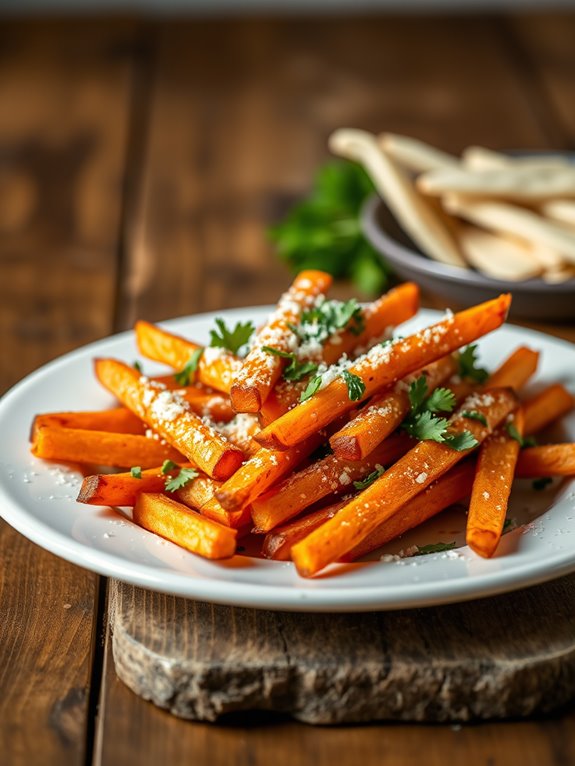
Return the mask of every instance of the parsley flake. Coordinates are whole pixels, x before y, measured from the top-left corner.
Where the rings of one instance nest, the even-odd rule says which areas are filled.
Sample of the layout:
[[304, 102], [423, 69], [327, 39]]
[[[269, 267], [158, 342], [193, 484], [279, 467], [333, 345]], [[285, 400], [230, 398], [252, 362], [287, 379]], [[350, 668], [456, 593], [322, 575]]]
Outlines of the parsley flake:
[[509, 422], [506, 426], [507, 432], [511, 438], [518, 442], [521, 448], [536, 446], [537, 443], [535, 438], [533, 436], [523, 437], [518, 430], [516, 426], [513, 422]]
[[131, 467], [130, 472], [131, 476], [136, 479], [142, 479], [142, 468], [139, 466], [133, 466], [135, 467]]
[[167, 459], [162, 463], [161, 473], [164, 475], [168, 474], [169, 472], [178, 467], [178, 465], [172, 461], [168, 459]]
[[359, 490], [363, 490], [370, 486], [374, 482], [386, 471], [381, 465], [376, 465], [375, 470], [369, 474], [363, 479], [358, 481], [353, 482], [355, 489]]
[[348, 397], [351, 401], [357, 401], [361, 399], [365, 391], [366, 387], [362, 379], [358, 375], [351, 373], [347, 370], [342, 370], [341, 376], [347, 385]]
[[308, 383], [306, 387], [300, 396], [300, 402], [304, 402], [316, 393], [319, 389], [321, 385], [322, 381], [322, 375], [317, 375], [311, 379]]
[[174, 378], [179, 385], [184, 387], [189, 385], [195, 381], [195, 374], [198, 368], [199, 362], [204, 350], [203, 348], [198, 348], [193, 351], [188, 362], [186, 364], [181, 371], [174, 374]]
[[461, 416], [465, 418], [475, 420], [481, 423], [488, 428], [488, 422], [484, 414], [477, 410], [466, 410], [461, 412]]
[[477, 344], [471, 344], [461, 351], [458, 356], [459, 374], [462, 378], [467, 378], [480, 383], [484, 383], [487, 379], [489, 375], [487, 370], [478, 366], [477, 361]]
[[138, 360], [137, 360], [133, 362], [133, 368], [141, 375], [143, 370], [141, 362]]
[[254, 324], [250, 321], [245, 323], [237, 322], [233, 330], [230, 331], [222, 318], [216, 318], [215, 322], [217, 326], [218, 330], [210, 330], [210, 346], [223, 348], [235, 354], [248, 342], [255, 330]]
[[189, 482], [199, 476], [199, 472], [193, 468], [182, 467], [176, 476], [167, 480], [165, 487], [167, 491], [174, 492], [184, 487]]
[[413, 555], [424, 555], [443, 552], [451, 550], [456, 547], [456, 541], [450, 542], [441, 542], [420, 546], [416, 546], [418, 552]]
[[329, 338], [341, 330], [347, 329], [355, 335], [361, 334], [365, 327], [365, 321], [362, 308], [354, 297], [346, 302], [335, 300], [324, 300], [317, 305], [302, 312], [299, 325], [290, 325], [290, 329], [296, 334], [302, 343], [312, 341], [323, 343]]
[[284, 368], [283, 377], [286, 380], [296, 382], [300, 380], [304, 377], [317, 371], [318, 365], [310, 361], [306, 361], [300, 362], [294, 352], [285, 352], [276, 348], [268, 346], [263, 346], [262, 350], [267, 353], [275, 355], [290, 360], [289, 364]]

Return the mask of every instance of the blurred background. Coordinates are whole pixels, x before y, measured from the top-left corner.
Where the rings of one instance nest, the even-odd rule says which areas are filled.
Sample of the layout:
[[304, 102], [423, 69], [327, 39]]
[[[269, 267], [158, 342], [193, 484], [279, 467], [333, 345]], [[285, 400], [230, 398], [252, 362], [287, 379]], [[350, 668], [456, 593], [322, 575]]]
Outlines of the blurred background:
[[[121, 3], [32, 0], [0, 0], [0, 286], [0, 386], [2, 390], [51, 357], [131, 325], [139, 315], [153, 321], [194, 312], [273, 301], [290, 280], [290, 261], [279, 257], [270, 232], [312, 188], [318, 171], [329, 158], [327, 136], [341, 125], [406, 133], [454, 153], [475, 142], [491, 148], [568, 150], [575, 145], [575, 19], [570, 2], [433, 2], [398, 0], [264, 2], [127, 0]], [[363, 252], [361, 273], [353, 273], [344, 253], [337, 267], [344, 277], [335, 294], [349, 295], [353, 278], [363, 294], [384, 287], [389, 276]], [[284, 237], [298, 237], [298, 230], [284, 230]]]

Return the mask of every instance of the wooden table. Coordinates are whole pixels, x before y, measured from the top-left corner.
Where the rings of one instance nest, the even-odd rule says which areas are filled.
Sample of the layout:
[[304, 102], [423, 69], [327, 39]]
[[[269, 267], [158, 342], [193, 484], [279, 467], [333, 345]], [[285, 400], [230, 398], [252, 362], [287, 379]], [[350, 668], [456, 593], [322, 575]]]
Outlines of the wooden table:
[[[211, 309], [270, 302], [289, 281], [287, 270], [272, 256], [264, 231], [309, 185], [314, 167], [326, 157], [326, 136], [340, 124], [409, 133], [455, 152], [472, 142], [497, 147], [572, 149], [575, 142], [575, 16], [395, 17], [146, 23], [123, 21], [3, 23], [0, 29], [0, 389], [5, 389], [39, 365], [72, 348], [130, 326], [137, 316], [153, 320]], [[183, 723], [136, 697], [116, 679], [106, 627], [106, 580], [45, 553], [2, 522], [0, 528], [0, 741], [5, 764], [153, 764], [158, 763], [283, 764], [429, 764], [566, 764], [575, 762], [574, 711], [545, 720], [453, 727], [389, 725], [323, 729], [274, 720], [215, 726]], [[575, 341], [575, 326], [554, 326], [546, 330]], [[23, 434], [2, 434], [3, 438], [21, 439]]]

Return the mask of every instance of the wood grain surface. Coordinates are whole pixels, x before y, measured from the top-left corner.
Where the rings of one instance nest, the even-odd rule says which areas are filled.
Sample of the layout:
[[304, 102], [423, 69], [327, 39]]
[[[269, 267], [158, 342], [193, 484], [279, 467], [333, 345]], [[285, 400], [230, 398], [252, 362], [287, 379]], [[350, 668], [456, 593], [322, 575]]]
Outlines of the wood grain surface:
[[[43, 362], [77, 345], [130, 325], [136, 315], [155, 320], [198, 311], [272, 301], [289, 278], [286, 268], [273, 257], [264, 232], [309, 186], [315, 166], [326, 157], [325, 138], [339, 124], [410, 133], [454, 152], [473, 142], [501, 148], [572, 148], [575, 144], [575, 17], [547, 15], [494, 17], [397, 17], [147, 22], [95, 21], [3, 22], [0, 32], [0, 334], [0, 386], [5, 388]], [[145, 766], [152, 763], [277, 764], [396, 764], [443, 763], [563, 765], [575, 762], [574, 711], [535, 720], [453, 728], [394, 725], [324, 729], [283, 721], [234, 722], [221, 727], [183, 722], [135, 696], [115, 677], [108, 635], [102, 658], [98, 639], [105, 620], [97, 601], [97, 579], [42, 552], [3, 525], [0, 540], [0, 740], [8, 764], [95, 763]], [[575, 341], [574, 326], [543, 328]]]

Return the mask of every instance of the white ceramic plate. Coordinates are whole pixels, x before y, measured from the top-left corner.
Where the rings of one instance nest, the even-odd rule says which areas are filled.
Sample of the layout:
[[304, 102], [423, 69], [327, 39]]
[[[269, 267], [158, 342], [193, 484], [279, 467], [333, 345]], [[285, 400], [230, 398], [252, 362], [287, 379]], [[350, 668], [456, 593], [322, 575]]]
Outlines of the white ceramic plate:
[[[464, 513], [443, 514], [383, 550], [394, 554], [411, 545], [455, 541], [459, 547], [450, 552], [390, 561], [374, 561], [330, 567], [323, 576], [306, 581], [298, 576], [291, 563], [274, 562], [238, 555], [228, 562], [210, 563], [138, 527], [118, 511], [75, 503], [81, 473], [35, 459], [29, 454], [28, 435], [33, 415], [42, 412], [106, 408], [114, 403], [92, 375], [92, 357], [114, 356], [131, 362], [138, 357], [133, 336], [130, 331], [90, 345], [50, 363], [22, 381], [0, 401], [0, 512], [6, 521], [35, 543], [85, 568], [141, 586], [186, 597], [234, 605], [302, 611], [357, 611], [396, 609], [460, 601], [500, 593], [550, 579], [575, 570], [575, 482], [555, 482], [543, 492], [532, 491], [530, 482], [523, 482], [513, 493], [509, 515], [521, 526], [504, 537], [498, 555], [490, 561], [478, 558], [464, 544]], [[562, 381], [575, 391], [575, 346], [534, 332], [507, 325], [480, 342], [482, 362], [492, 368], [514, 348], [524, 343], [543, 352], [536, 387], [551, 381]], [[208, 339], [215, 313], [169, 321], [165, 327], [205, 343]], [[218, 313], [231, 322], [249, 319], [259, 321], [269, 309], [251, 308]], [[400, 330], [404, 334], [438, 319], [437, 312], [423, 311]], [[575, 441], [575, 416], [565, 420], [558, 438]], [[160, 366], [146, 363], [145, 372], [160, 372]]]

